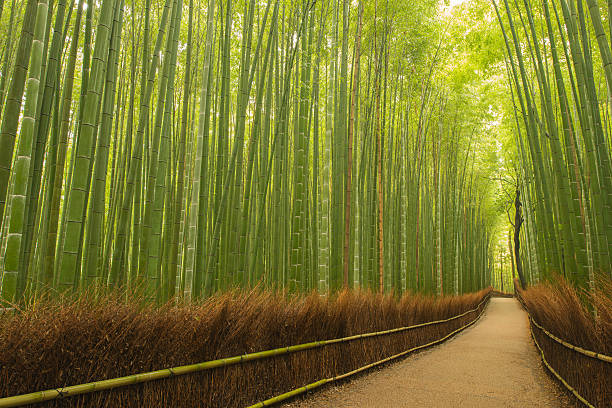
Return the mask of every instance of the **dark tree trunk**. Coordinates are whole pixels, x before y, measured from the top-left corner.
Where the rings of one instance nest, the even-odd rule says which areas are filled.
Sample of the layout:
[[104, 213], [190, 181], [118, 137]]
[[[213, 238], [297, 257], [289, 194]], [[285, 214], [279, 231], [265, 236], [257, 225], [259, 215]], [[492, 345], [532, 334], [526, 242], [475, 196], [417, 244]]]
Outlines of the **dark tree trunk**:
[[522, 205], [520, 199], [520, 192], [518, 188], [516, 190], [515, 204], [514, 243], [514, 249], [516, 269], [520, 281], [521, 287], [524, 291], [526, 288], [526, 281], [523, 272], [522, 264], [520, 256], [520, 229], [524, 220], [522, 216], [522, 211], [521, 209]]
[[512, 245], [512, 241], [510, 233], [508, 235], [508, 245], [510, 256], [511, 262], [512, 274], [513, 282], [516, 278], [516, 273], [514, 259], [514, 254]]

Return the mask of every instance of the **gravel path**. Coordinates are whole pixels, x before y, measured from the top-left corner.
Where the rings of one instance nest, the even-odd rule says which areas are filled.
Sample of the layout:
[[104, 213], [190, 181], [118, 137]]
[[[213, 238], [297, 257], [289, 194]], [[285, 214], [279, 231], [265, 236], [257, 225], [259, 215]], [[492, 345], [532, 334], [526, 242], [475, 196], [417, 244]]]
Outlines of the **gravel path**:
[[479, 322], [443, 344], [342, 384], [326, 388], [320, 392], [288, 404], [284, 408], [321, 407], [490, 407], [571, 407], [575, 406], [546, 373], [529, 333], [527, 316], [515, 299], [503, 298], [493, 298]]

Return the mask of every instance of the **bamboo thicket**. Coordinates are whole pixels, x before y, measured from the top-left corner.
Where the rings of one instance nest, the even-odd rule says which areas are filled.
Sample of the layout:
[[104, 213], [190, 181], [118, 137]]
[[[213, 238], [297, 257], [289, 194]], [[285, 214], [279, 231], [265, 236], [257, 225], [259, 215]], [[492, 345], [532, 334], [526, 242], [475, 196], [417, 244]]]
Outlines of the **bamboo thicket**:
[[[444, 295], [476, 291], [490, 284], [492, 234], [470, 140], [480, 127], [460, 106], [469, 102], [443, 80], [438, 2], [429, 0], [409, 5], [392, 2], [328, 2], [302, 1], [105, 0], [101, 2], [30, 0], [0, 16], [5, 47], [0, 86], [2, 113], [0, 140], [0, 213], [2, 217], [1, 299], [12, 303], [46, 290], [59, 294], [118, 287], [143, 288], [150, 301], [163, 302], [178, 295], [195, 299], [235, 287], [281, 287], [293, 292], [335, 292], [346, 286], [385, 292], [417, 291]], [[536, 220], [553, 236], [565, 239], [561, 254], [547, 247], [543, 260], [557, 266], [573, 247], [584, 251], [586, 239], [569, 240], [588, 217], [596, 267], [608, 257], [607, 218], [595, 210], [609, 205], [609, 163], [602, 159], [605, 148], [603, 128], [596, 132], [592, 103], [583, 103], [578, 111], [595, 150], [582, 140], [567, 147], [565, 138], [553, 146], [554, 160], [541, 164], [548, 177], [566, 178], [581, 166], [565, 169], [563, 157], [575, 147], [579, 161], [602, 163], [601, 184], [588, 209], [578, 204], [596, 187], [584, 184], [585, 173], [564, 182], [557, 211], [572, 213], [566, 226], [553, 229], [551, 219]], [[580, 95], [592, 102], [588, 83], [591, 60], [581, 63]], [[553, 194], [547, 182], [524, 194]], [[403, 23], [420, 32], [405, 36]], [[533, 119], [530, 132], [546, 126]], [[516, 93], [525, 100], [526, 82]], [[537, 164], [544, 154], [524, 159]], [[18, 19], [20, 30], [6, 29]], [[579, 44], [578, 32], [569, 37]]]

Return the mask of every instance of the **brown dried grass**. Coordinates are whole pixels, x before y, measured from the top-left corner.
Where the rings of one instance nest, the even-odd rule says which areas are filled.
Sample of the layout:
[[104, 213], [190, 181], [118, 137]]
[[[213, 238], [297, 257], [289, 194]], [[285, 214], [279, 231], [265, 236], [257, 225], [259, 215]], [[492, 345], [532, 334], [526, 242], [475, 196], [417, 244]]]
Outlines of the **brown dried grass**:
[[[561, 277], [556, 277], [554, 282], [537, 285], [519, 293], [534, 320], [555, 336], [573, 345], [605, 355], [612, 356], [612, 282], [607, 278], [600, 278], [596, 285], [597, 289], [590, 293], [575, 289]], [[532, 324], [532, 330], [550, 365], [581, 395], [588, 401], [597, 407], [612, 407], [612, 364], [588, 357], [565, 347], [552, 339]]]
[[[22, 313], [0, 316], [0, 397], [8, 396], [134, 374], [319, 340], [329, 339], [411, 325], [451, 317], [476, 307], [488, 291], [456, 297], [436, 298], [418, 295], [405, 295], [401, 299], [364, 292], [345, 292], [330, 298], [317, 295], [290, 297], [278, 293], [254, 292], [230, 292], [212, 297], [200, 304], [181, 305], [171, 304], [158, 308], [122, 300], [122, 296], [110, 295], [98, 300], [86, 295], [70, 301], [39, 301], [29, 306]], [[321, 379], [343, 373], [402, 351], [440, 338], [474, 319], [478, 314], [470, 313], [463, 317], [446, 323], [379, 337], [358, 340], [224, 368], [49, 402], [46, 406], [145, 407], [242, 407]]]

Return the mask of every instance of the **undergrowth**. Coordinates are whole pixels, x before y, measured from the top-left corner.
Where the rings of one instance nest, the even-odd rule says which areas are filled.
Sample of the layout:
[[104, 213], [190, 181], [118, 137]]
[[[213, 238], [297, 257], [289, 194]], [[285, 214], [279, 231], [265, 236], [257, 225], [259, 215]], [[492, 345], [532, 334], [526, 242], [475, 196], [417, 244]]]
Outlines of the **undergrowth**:
[[[328, 339], [416, 324], [451, 317], [476, 307], [488, 292], [484, 291], [456, 297], [437, 298], [418, 295], [405, 295], [401, 299], [364, 292], [345, 292], [330, 298], [313, 294], [296, 298], [270, 292], [230, 292], [212, 297], [199, 304], [181, 305], [169, 304], [157, 309], [134, 300], [127, 303], [122, 295], [108, 295], [101, 299], [85, 296], [70, 300], [39, 300], [18, 313], [0, 315], [0, 397], [8, 396], [134, 374], [319, 340]], [[358, 340], [224, 368], [50, 402], [46, 406], [164, 407], [242, 407], [315, 381], [345, 372], [442, 337], [476, 318], [477, 311], [449, 322], [379, 337]]]
[[[612, 355], [612, 281], [604, 277], [597, 282], [596, 289], [591, 292], [575, 289], [561, 277], [556, 277], [553, 283], [544, 283], [519, 292], [529, 312], [537, 323], [557, 337], [569, 343], [582, 348], [610, 356]], [[612, 364], [583, 355], [567, 348], [552, 339], [532, 324], [532, 330], [550, 365], [581, 395], [596, 407], [612, 407]]]

